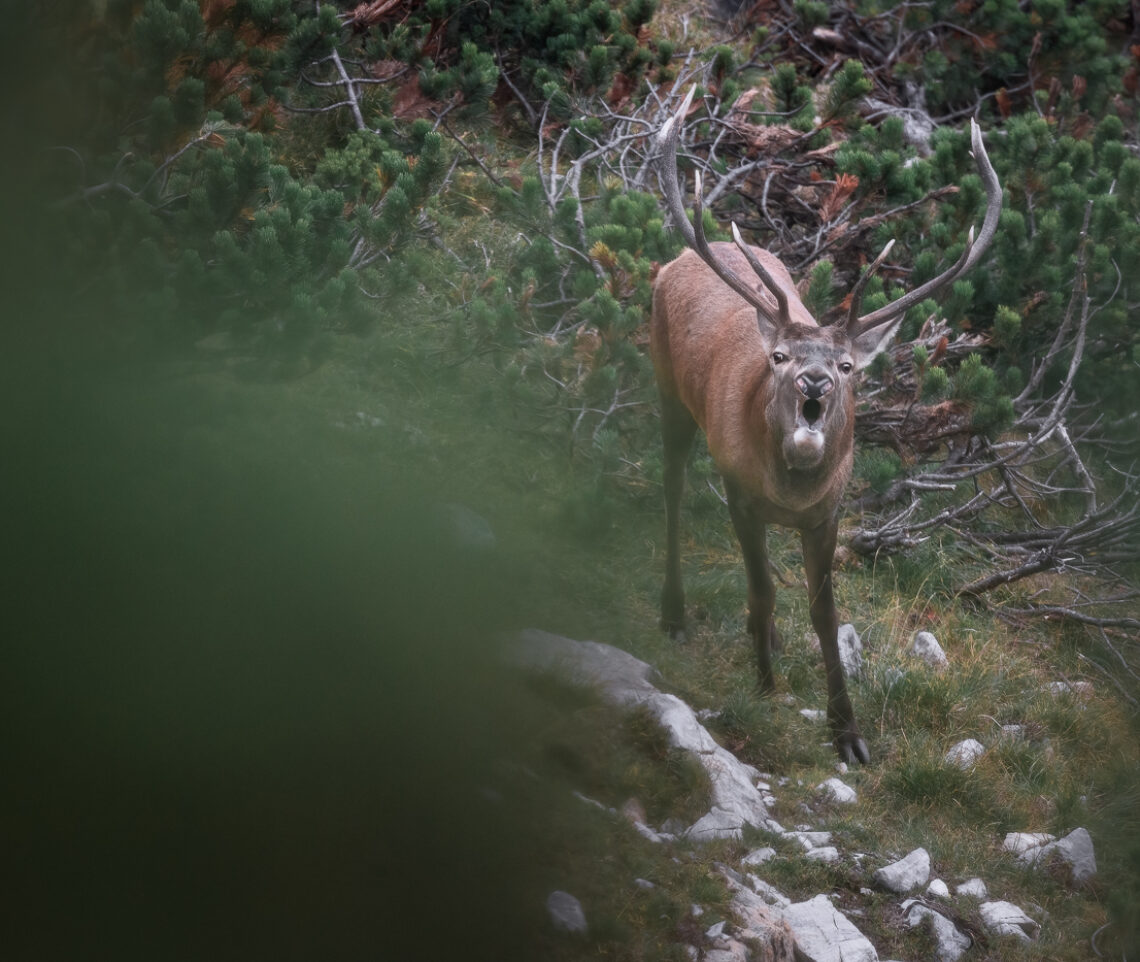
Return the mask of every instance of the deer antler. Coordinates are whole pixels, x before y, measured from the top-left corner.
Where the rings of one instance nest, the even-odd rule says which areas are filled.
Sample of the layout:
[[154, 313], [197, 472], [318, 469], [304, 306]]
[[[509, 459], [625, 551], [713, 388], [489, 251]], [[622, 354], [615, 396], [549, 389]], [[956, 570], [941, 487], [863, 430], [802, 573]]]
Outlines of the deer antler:
[[693, 223], [688, 221], [679, 181], [676, 155], [681, 123], [691, 104], [695, 89], [691, 87], [680, 108], [662, 126], [657, 136], [657, 143], [662, 153], [659, 176], [667, 208], [686, 242], [724, 282], [770, 320], [783, 327], [790, 321], [787, 294], [744, 242], [734, 222], [731, 226], [734, 240], [759, 278], [776, 299], [778, 309], [773, 313], [771, 305], [761, 296], [761, 292], [748, 284], [729, 267], [714, 256], [705, 237], [703, 226], [703, 193], [700, 172], [696, 173]]
[[1001, 186], [984, 146], [980, 129], [976, 121], [971, 120], [971, 136], [972, 152], [985, 188], [988, 200], [986, 212], [980, 233], [975, 240], [973, 227], [970, 231], [965, 251], [954, 265], [946, 271], [907, 293], [884, 307], [855, 319], [854, 314], [866, 280], [886, 255], [886, 249], [856, 285], [848, 327], [850, 336], [857, 337], [874, 328], [883, 326], [897, 319], [911, 308], [970, 270], [979, 260], [993, 241], [1001, 214], [1003, 195]]

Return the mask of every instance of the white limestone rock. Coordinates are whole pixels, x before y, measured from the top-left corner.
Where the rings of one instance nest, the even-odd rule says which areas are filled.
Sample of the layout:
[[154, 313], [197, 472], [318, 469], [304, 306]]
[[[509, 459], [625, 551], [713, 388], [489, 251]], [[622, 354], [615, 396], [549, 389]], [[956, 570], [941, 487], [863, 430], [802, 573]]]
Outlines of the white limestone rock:
[[1046, 690], [1055, 695], [1062, 695], [1069, 694], [1074, 695], [1082, 699], [1086, 699], [1094, 694], [1095, 689], [1092, 683], [1087, 681], [1077, 681], [1073, 682], [1057, 681], [1046, 686]]
[[634, 828], [642, 837], [655, 844], [660, 844], [667, 841], [671, 841], [676, 837], [667, 833], [661, 833], [656, 831], [642, 821], [634, 821], [632, 824]]
[[841, 804], [853, 804], [858, 800], [856, 791], [836, 777], [831, 777], [816, 787], [832, 801]]
[[948, 658], [935, 636], [931, 632], [921, 631], [915, 635], [910, 651], [911, 655], [920, 659], [929, 665], [936, 668], [945, 667], [948, 663]]
[[923, 847], [914, 850], [902, 859], [881, 868], [874, 873], [873, 880], [882, 887], [899, 894], [905, 894], [925, 884], [929, 878], [931, 865], [929, 855]]
[[1028, 851], [1056, 840], [1056, 836], [1046, 833], [1016, 833], [1010, 832], [1005, 836], [1002, 847], [1006, 851], [1019, 856]]
[[776, 849], [769, 847], [763, 847], [749, 852], [741, 861], [744, 866], [757, 866], [766, 862], [775, 857], [776, 853]]
[[943, 899], [950, 899], [950, 894], [949, 889], [945, 882], [941, 879], [936, 878], [930, 881], [925, 891], [927, 896]]
[[831, 833], [826, 831], [796, 830], [786, 833], [785, 837], [797, 841], [807, 850], [817, 847], [829, 845], [832, 839]]
[[698, 842], [704, 842], [720, 839], [730, 839], [739, 840], [743, 835], [744, 819], [737, 813], [714, 805], [712, 809], [685, 831], [685, 837]]
[[1040, 928], [1038, 923], [1017, 906], [1007, 901], [991, 901], [980, 904], [979, 909], [984, 928], [996, 935], [1011, 935], [1026, 942], [1036, 938]]
[[873, 945], [850, 920], [835, 908], [825, 895], [821, 894], [806, 902], [795, 903], [780, 911], [781, 918], [791, 929], [795, 941], [797, 961], [802, 958], [806, 962], [878, 962], [878, 954]]
[[747, 960], [762, 959], [777, 962], [794, 962], [794, 944], [791, 929], [780, 919], [782, 907], [790, 905], [790, 901], [770, 886], [753, 876], [749, 876], [749, 884], [762, 886], [765, 891], [761, 894], [745, 885], [738, 875], [722, 866], [721, 873], [733, 895], [731, 906], [734, 919], [732, 938], [754, 945], [757, 953], [746, 956]]
[[984, 754], [986, 750], [985, 746], [975, 739], [971, 738], [958, 742], [947, 751], [944, 757], [946, 762], [964, 770], [968, 769], [974, 765]]
[[987, 887], [982, 879], [977, 877], [966, 880], [955, 887], [955, 894], [959, 896], [963, 896], [985, 900], [988, 894]]
[[1097, 868], [1092, 840], [1088, 832], [1083, 828], [1078, 828], [1061, 839], [1027, 849], [1018, 855], [1020, 860], [1029, 864], [1045, 866], [1060, 864], [1066, 867], [1071, 882], [1076, 885], [1083, 885], [1096, 875]]
[[863, 646], [858, 634], [852, 624], [842, 624], [838, 630], [838, 648], [840, 660], [845, 676], [852, 677], [858, 677], [861, 671], [863, 662]]
[[557, 930], [573, 934], [584, 934], [589, 930], [582, 905], [576, 897], [564, 891], [557, 890], [549, 894], [546, 903], [547, 910], [552, 923]]
[[713, 942], [713, 944], [702, 953], [698, 951], [691, 957], [698, 958], [703, 962], [750, 962], [752, 954], [745, 944], [735, 939], [727, 938], [722, 938]]
[[754, 784], [759, 774], [756, 769], [743, 763], [716, 742], [688, 705], [676, 696], [659, 691], [653, 683], [656, 673], [650, 665], [617, 648], [596, 642], [582, 642], [534, 629], [528, 629], [519, 634], [509, 654], [515, 662], [532, 670], [558, 673], [572, 682], [597, 687], [609, 701], [624, 707], [643, 707], [654, 716], [665, 731], [670, 746], [691, 752], [703, 766], [709, 778], [712, 809], [686, 833], [693, 838], [739, 838], [744, 825], [773, 830], [764, 798]]
[[881, 117], [889, 116], [898, 118], [901, 124], [903, 138], [906, 143], [914, 146], [921, 157], [928, 157], [932, 153], [931, 140], [938, 126], [923, 107], [921, 98], [917, 98], [913, 105], [903, 106], [868, 96], [864, 101], [868, 113]]
[[915, 900], [906, 900], [901, 906], [908, 925], [913, 928], [924, 924], [928, 925], [935, 942], [935, 951], [938, 962], [955, 962], [963, 956], [972, 943], [971, 939], [963, 933], [948, 919], [933, 909]]
[[840, 855], [838, 849], [833, 846], [823, 846], [810, 849], [805, 853], [805, 857], [810, 860], [828, 863], [834, 863], [839, 861]]

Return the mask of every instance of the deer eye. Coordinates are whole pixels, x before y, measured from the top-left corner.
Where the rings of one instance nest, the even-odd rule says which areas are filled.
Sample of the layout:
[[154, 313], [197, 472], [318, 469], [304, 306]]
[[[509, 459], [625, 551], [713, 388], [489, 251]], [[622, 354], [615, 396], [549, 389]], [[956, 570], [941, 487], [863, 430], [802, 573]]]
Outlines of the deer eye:
[[775, 351], [772, 355], [772, 361], [776, 364], [782, 364], [788, 360], [787, 355], [779, 351]]
[[850, 362], [842, 362], [839, 366], [842, 373], [846, 375], [851, 373], [853, 369], [853, 364]]

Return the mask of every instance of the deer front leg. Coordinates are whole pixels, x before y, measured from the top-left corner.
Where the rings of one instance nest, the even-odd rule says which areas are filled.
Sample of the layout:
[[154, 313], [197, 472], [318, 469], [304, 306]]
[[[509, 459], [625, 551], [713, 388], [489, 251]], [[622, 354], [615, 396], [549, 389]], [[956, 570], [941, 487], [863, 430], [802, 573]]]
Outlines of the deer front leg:
[[666, 521], [666, 572], [661, 598], [661, 628], [678, 641], [685, 641], [684, 593], [682, 583], [680, 555], [680, 511], [686, 464], [698, 425], [683, 404], [675, 399], [662, 397], [661, 403]]
[[767, 693], [773, 691], [772, 651], [783, 646], [774, 623], [775, 587], [770, 575], [766, 541], [766, 525], [759, 520], [752, 504], [730, 480], [726, 479], [725, 486], [730, 514], [742, 551], [748, 585], [748, 631], [754, 645], [760, 691]]
[[800, 533], [808, 583], [811, 620], [820, 641], [825, 668], [828, 692], [828, 718], [839, 759], [848, 763], [860, 762], [866, 765], [870, 760], [869, 752], [859, 730], [847, 690], [838, 648], [838, 617], [834, 601], [831, 570], [836, 543], [837, 524], [834, 519], [817, 528]]

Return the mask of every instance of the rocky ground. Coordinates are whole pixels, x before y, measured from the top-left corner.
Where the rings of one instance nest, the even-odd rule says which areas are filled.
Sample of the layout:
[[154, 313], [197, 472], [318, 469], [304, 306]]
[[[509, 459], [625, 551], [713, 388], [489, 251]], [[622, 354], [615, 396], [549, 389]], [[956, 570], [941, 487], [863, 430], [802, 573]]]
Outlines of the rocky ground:
[[[578, 641], [536, 630], [523, 631], [511, 647], [512, 660], [532, 671], [556, 674], [571, 683], [594, 686], [606, 700], [623, 707], [647, 710], [663, 728], [671, 746], [692, 753], [708, 775], [710, 808], [688, 826], [673, 818], [658, 826], [648, 825], [644, 811], [634, 801], [618, 810], [580, 794], [581, 801], [625, 821], [651, 845], [700, 844], [723, 838], [741, 839], [747, 829], [794, 842], [805, 859], [835, 862], [844, 859], [857, 865], [865, 880], [864, 904], [826, 892], [795, 902], [764, 880], [764, 864], [785, 856], [769, 845], [752, 849], [735, 864], [718, 863], [717, 869], [731, 895], [732, 918], [708, 926], [698, 944], [685, 945], [690, 958], [710, 962], [774, 962], [794, 959], [815, 962], [871, 962], [880, 958], [875, 946], [861, 929], [869, 911], [888, 912], [908, 927], [925, 926], [939, 962], [953, 962], [967, 956], [975, 945], [999, 938], [1032, 942], [1041, 929], [1039, 906], [1013, 904], [987, 885], [985, 865], [974, 876], [955, 879], [932, 878], [931, 859], [925, 848], [885, 855], [844, 850], [830, 832], [811, 822], [809, 806], [801, 809], [806, 821], [786, 828], [770, 815], [780, 789], [787, 781], [743, 763], [716, 741], [685, 701], [658, 688], [653, 667], [617, 648], [596, 642]], [[1006, 855], [1059, 877], [1075, 889], [1090, 882], [1097, 872], [1092, 838], [1079, 826], [1062, 838], [1040, 833], [1008, 833], [1001, 845]], [[591, 924], [587, 912], [572, 892], [554, 891], [546, 900], [551, 925], [568, 933], [587, 933]], [[815, 786], [822, 807], [859, 805], [858, 792], [843, 780], [847, 768], [839, 762], [836, 775]], [[968, 739], [947, 752], [946, 763], [968, 768], [987, 750], [981, 743]], [[854, 629], [844, 626], [844, 660], [849, 673], [860, 670], [860, 644]], [[915, 640], [914, 655], [934, 663], [945, 657], [934, 637], [922, 632]], [[694, 920], [704, 914], [701, 905], [692, 905]], [[653, 881], [639, 878], [633, 884], [651, 888]]]

